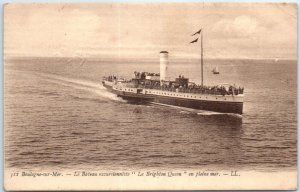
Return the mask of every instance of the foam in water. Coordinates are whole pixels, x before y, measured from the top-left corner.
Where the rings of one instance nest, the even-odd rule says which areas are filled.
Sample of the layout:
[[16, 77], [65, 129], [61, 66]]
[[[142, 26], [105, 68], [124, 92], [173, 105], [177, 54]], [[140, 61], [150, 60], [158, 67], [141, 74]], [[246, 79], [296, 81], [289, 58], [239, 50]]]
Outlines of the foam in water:
[[106, 89], [102, 84], [93, 82], [91, 81], [79, 79], [75, 79], [58, 76], [57, 75], [43, 74], [40, 73], [39, 75], [47, 78], [53, 82], [62, 84], [68, 86], [70, 86], [76, 89], [86, 90], [92, 92], [93, 92], [102, 97], [117, 101], [124, 102], [126, 101], [119, 97], [118, 97], [114, 94], [107, 91]]
[[208, 116], [229, 116], [237, 118], [242, 118], [242, 115], [238, 114], [230, 113], [224, 113], [209, 111], [201, 111], [197, 113], [197, 115]]
[[[108, 98], [112, 100], [123, 102], [127, 102], [126, 101], [112, 93], [108, 92], [104, 86], [102, 84], [91, 81], [79, 79], [75, 79], [63, 77], [55, 75], [45, 74], [40, 74], [40, 76], [46, 77], [53, 80], [59, 80], [57, 81], [52, 81], [54, 82], [63, 84], [68, 86], [72, 85], [72, 87], [79, 89], [81, 89], [93, 92], [102, 97]], [[152, 103], [155, 104], [165, 106], [173, 107], [174, 108], [181, 109], [180, 113], [194, 113], [198, 115], [207, 116], [223, 116], [225, 115], [237, 118], [242, 118], [242, 115], [238, 114], [230, 113], [224, 113], [209, 111], [199, 110], [176, 106], [172, 106], [158, 103]]]
[[178, 113], [185, 114], [190, 114], [190, 112], [188, 111], [181, 111]]

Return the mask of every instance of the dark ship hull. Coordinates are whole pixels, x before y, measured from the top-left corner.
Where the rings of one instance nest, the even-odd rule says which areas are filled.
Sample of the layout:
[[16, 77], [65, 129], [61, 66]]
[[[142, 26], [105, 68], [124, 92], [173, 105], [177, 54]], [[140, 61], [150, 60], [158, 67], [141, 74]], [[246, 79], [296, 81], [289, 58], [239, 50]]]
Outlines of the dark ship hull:
[[225, 113], [230, 113], [243, 114], [243, 95], [218, 95], [187, 93], [175, 92], [163, 90], [147, 89], [132, 88], [124, 87], [113, 86], [107, 85], [106, 81], [103, 81], [103, 86], [107, 88], [111, 92], [124, 99], [133, 102], [141, 102], [159, 104], [174, 106], [189, 108], [194, 109]]
[[201, 110], [212, 111], [216, 112], [229, 113], [233, 113], [242, 114], [243, 108], [243, 103], [239, 102], [240, 103], [234, 102], [230, 102], [214, 101], [196, 100], [188, 99], [174, 98], [162, 97], [158, 96], [154, 98], [154, 102], [156, 103], [160, 103], [170, 105], [183, 107]]

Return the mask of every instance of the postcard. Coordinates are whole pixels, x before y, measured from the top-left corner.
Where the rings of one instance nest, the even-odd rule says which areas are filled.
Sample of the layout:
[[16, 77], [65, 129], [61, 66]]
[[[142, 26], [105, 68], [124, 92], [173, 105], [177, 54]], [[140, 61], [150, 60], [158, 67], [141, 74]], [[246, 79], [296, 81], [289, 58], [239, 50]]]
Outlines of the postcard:
[[292, 3], [66, 3], [28, 3], [4, 4], [4, 184], [7, 191], [88, 190], [293, 190], [297, 188], [297, 5]]

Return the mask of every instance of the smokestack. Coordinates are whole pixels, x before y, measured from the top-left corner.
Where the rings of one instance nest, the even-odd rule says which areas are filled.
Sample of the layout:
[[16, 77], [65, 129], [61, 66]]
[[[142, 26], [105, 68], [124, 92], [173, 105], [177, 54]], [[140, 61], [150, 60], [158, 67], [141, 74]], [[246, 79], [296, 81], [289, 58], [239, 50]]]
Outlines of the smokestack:
[[160, 54], [160, 81], [165, 80], [166, 80], [167, 75], [168, 63], [168, 52], [166, 51], [161, 51]]

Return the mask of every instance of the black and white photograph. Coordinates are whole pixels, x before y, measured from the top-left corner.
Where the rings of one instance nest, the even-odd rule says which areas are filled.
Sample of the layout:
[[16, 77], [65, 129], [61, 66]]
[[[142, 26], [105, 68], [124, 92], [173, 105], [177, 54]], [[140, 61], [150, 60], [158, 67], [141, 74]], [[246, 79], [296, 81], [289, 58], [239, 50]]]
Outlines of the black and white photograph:
[[297, 186], [297, 4], [291, 3], [123, 3], [10, 3], [4, 5], [4, 35], [3, 39], [4, 61], [4, 186], [7, 191], [88, 190], [295, 190]]

